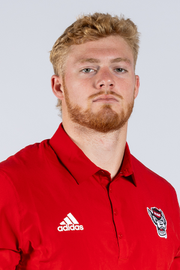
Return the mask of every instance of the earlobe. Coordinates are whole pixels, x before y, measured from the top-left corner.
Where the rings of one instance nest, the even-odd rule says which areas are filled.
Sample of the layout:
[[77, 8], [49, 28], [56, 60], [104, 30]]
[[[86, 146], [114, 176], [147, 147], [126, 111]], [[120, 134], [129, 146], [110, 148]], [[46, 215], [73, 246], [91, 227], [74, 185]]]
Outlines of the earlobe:
[[135, 75], [135, 83], [134, 96], [134, 100], [136, 98], [139, 92], [140, 82], [139, 76], [137, 75]]
[[51, 78], [51, 84], [52, 90], [54, 94], [57, 98], [62, 100], [64, 98], [64, 94], [62, 84], [62, 80], [60, 76], [54, 75]]

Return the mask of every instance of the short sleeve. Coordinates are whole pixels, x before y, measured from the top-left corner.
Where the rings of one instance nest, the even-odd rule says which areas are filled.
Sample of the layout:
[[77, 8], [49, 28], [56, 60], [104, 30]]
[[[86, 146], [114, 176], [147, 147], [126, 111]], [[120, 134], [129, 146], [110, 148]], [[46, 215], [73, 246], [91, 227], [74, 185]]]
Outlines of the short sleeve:
[[14, 270], [18, 264], [20, 259], [20, 215], [19, 211], [18, 202], [15, 189], [13, 185], [7, 175], [2, 171], [0, 171], [0, 270]]

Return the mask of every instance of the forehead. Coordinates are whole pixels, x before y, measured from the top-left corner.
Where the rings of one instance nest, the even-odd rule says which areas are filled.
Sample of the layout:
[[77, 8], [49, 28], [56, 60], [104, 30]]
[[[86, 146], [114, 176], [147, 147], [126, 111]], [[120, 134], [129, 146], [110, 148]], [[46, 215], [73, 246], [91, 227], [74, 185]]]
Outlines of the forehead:
[[118, 36], [110, 36], [105, 38], [101, 38], [95, 41], [89, 41], [85, 43], [78, 45], [73, 45], [71, 46], [66, 60], [67, 64], [69, 63], [73, 63], [74, 64], [83, 62], [84, 59], [90, 59], [90, 58], [99, 60], [99, 62], [106, 60], [107, 60], [111, 61], [112, 59], [119, 58], [129, 59], [129, 61], [133, 64], [134, 60], [133, 56], [133, 52], [129, 45], [127, 43], [122, 37]]

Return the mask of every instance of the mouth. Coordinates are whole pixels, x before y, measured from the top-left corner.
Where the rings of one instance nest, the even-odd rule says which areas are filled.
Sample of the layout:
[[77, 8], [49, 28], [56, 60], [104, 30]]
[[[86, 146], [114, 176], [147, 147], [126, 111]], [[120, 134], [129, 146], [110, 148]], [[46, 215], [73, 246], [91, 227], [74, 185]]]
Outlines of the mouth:
[[98, 97], [93, 100], [93, 102], [99, 102], [110, 103], [119, 102], [117, 98], [116, 98], [112, 95], [102, 95]]

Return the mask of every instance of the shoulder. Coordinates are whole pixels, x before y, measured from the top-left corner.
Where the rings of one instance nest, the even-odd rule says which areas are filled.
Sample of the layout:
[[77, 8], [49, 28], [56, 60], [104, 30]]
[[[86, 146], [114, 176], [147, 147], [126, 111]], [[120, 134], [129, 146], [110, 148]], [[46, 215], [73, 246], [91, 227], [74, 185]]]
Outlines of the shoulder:
[[46, 159], [47, 154], [51, 149], [49, 145], [49, 140], [45, 140], [40, 143], [36, 143], [25, 147], [15, 154], [16, 155], [11, 156], [4, 161], [0, 163], [0, 173], [1, 177], [4, 175], [11, 176], [15, 177], [16, 175], [23, 174], [29, 170], [34, 170], [42, 163], [44, 159]]
[[164, 194], [166, 193], [174, 195], [176, 193], [173, 186], [165, 179], [151, 170], [142, 163], [132, 155], [131, 156], [131, 160], [134, 173], [137, 183], [138, 184], [144, 187], [145, 185], [147, 189], [151, 190], [160, 194]]
[[28, 197], [30, 201], [31, 196], [30, 194], [35, 187], [41, 189], [46, 178], [50, 178], [49, 175], [53, 170], [54, 166], [57, 162], [57, 157], [53, 150], [49, 144], [49, 140], [45, 140], [40, 143], [36, 143], [28, 146], [16, 153], [15, 155], [11, 156], [6, 160], [0, 163], [0, 189], [5, 191], [6, 197], [10, 199], [12, 193], [16, 194], [16, 197], [20, 198], [26, 202]]

